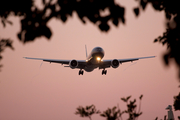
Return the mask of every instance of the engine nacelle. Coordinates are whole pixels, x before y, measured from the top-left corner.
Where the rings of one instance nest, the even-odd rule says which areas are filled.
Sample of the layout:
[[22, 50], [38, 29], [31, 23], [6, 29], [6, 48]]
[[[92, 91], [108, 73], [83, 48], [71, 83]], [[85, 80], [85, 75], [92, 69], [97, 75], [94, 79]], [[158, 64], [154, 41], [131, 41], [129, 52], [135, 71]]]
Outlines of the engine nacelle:
[[78, 64], [77, 60], [72, 60], [69, 62], [69, 66], [73, 69], [77, 67], [78, 65]]
[[111, 65], [114, 69], [115, 68], [119, 67], [119, 61], [116, 59], [115, 59], [111, 61]]

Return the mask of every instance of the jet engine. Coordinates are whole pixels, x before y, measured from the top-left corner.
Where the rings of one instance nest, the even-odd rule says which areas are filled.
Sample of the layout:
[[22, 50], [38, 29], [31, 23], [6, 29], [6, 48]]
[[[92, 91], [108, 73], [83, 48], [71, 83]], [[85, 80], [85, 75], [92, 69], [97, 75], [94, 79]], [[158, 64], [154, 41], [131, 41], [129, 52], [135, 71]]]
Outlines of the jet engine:
[[77, 60], [72, 60], [69, 62], [69, 66], [73, 69], [77, 67], [78, 65], [78, 64]]
[[115, 68], [119, 67], [119, 61], [116, 59], [115, 59], [111, 61], [111, 65], [114, 69]]

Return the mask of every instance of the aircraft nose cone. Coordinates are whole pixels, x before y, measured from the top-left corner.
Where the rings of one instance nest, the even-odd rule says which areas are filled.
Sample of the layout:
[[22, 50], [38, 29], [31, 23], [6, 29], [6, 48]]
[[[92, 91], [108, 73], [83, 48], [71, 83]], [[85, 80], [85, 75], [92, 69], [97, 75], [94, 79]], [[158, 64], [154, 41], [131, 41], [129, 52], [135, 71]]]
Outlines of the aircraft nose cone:
[[104, 50], [100, 47], [96, 47], [92, 50], [92, 54], [95, 53], [103, 54], [102, 53], [104, 54]]
[[100, 48], [97, 48], [97, 51], [100, 52], [102, 51], [102, 48], [98, 47]]
[[98, 53], [99, 52], [103, 51], [101, 49], [97, 49]]

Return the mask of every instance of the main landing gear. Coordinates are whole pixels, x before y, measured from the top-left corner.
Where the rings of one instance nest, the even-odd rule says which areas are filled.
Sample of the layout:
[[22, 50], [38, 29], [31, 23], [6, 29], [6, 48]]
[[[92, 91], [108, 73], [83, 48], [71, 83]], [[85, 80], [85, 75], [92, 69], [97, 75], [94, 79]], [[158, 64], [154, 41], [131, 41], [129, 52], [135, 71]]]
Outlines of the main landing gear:
[[102, 70], [102, 75], [105, 74], [106, 75], [107, 74], [107, 70], [103, 69], [105, 70]]
[[79, 70], [79, 75], [83, 75], [84, 71], [83, 70]]

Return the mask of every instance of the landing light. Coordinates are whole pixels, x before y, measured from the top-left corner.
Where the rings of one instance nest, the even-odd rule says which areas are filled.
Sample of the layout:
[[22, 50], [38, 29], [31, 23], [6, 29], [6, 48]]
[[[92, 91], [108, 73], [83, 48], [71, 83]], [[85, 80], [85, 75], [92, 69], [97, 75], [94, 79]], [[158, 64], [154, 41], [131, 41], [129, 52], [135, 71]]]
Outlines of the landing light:
[[97, 57], [97, 61], [100, 61], [102, 59], [99, 57]]

